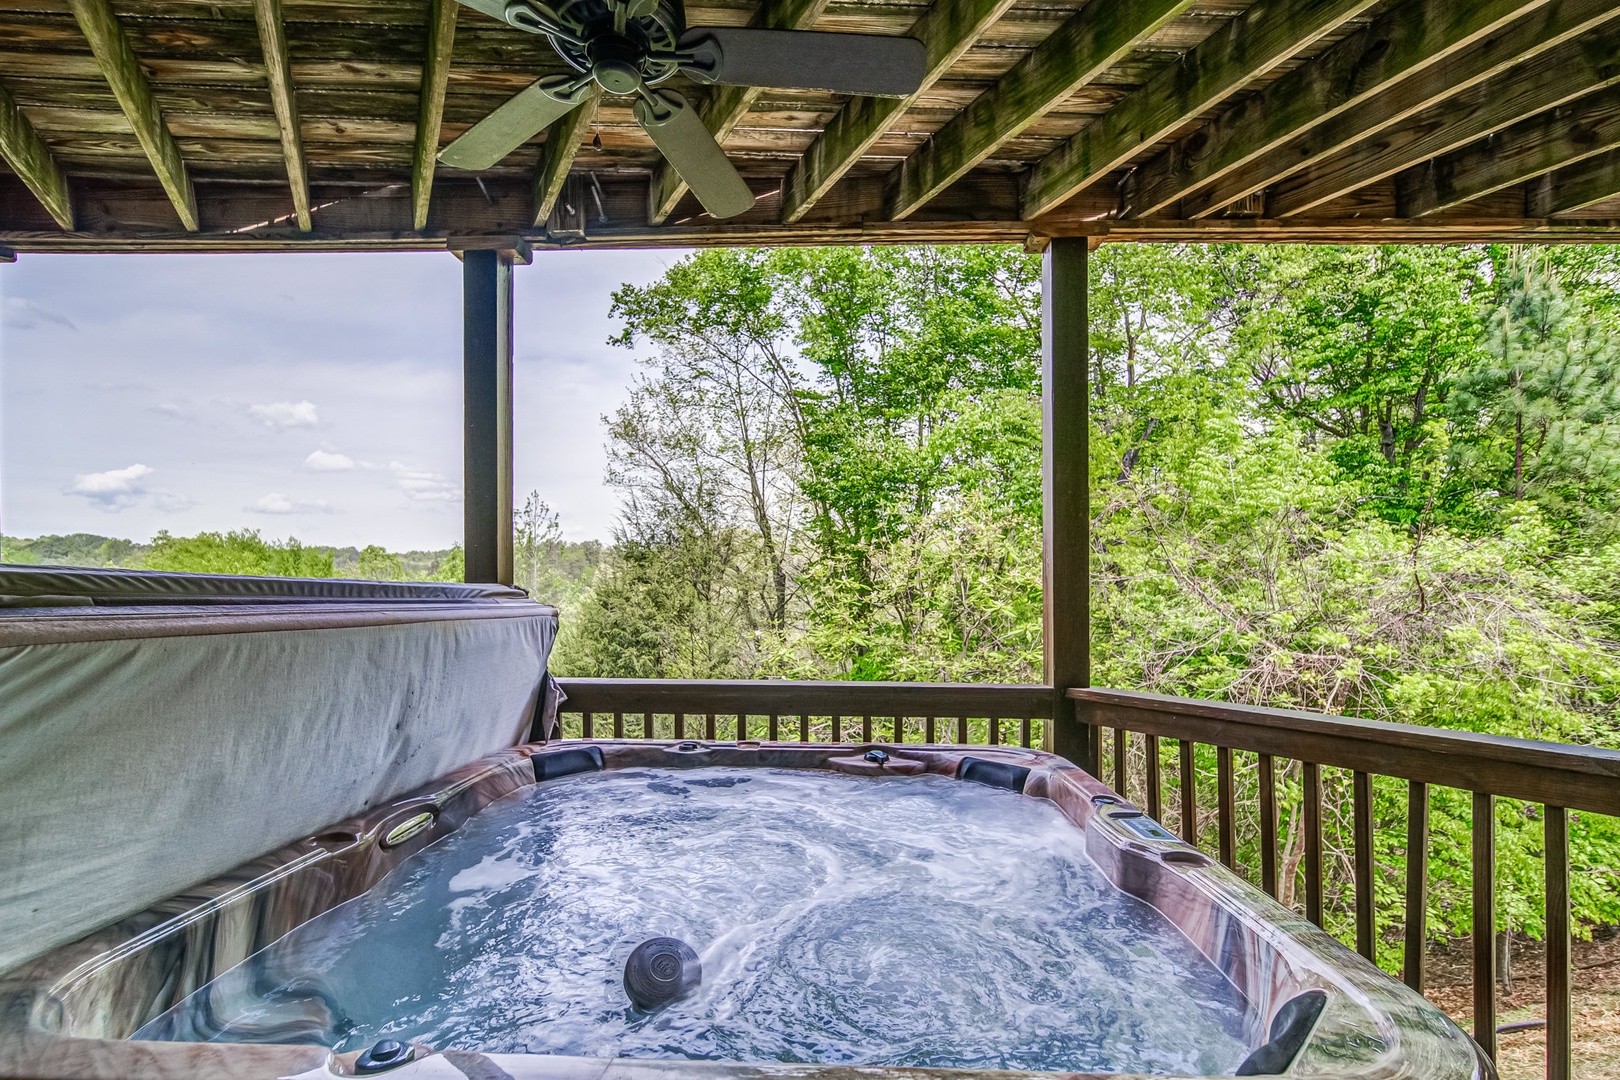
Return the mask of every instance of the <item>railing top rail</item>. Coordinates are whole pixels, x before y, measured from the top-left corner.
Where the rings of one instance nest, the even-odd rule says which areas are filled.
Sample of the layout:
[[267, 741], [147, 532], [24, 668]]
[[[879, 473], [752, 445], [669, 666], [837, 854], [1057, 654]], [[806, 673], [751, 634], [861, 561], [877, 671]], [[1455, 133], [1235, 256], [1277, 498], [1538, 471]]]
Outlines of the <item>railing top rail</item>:
[[1055, 694], [1052, 687], [1039, 685], [758, 680], [560, 679], [567, 697], [563, 712], [638, 712], [734, 715], [740, 710], [749, 714], [938, 717], [980, 717], [1014, 719], [1046, 719], [1052, 716]]
[[1620, 816], [1620, 751], [1405, 724], [1100, 688], [1076, 688], [1065, 691], [1068, 697], [1094, 706], [1090, 720], [1101, 727], [1114, 727], [1418, 781]]

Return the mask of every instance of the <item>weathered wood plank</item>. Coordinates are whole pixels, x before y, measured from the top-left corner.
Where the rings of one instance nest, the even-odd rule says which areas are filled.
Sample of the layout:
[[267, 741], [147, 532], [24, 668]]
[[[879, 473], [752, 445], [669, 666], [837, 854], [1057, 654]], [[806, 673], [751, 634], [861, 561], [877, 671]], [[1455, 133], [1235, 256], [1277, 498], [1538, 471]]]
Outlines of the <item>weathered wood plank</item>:
[[1375, 0], [1260, 0], [1198, 47], [1186, 53], [1109, 112], [1085, 128], [1037, 164], [1030, 175], [1023, 202], [1023, 217], [1032, 218], [1051, 210], [1127, 162], [1145, 147], [1153, 144], [1346, 21], [1369, 9]]
[[427, 45], [421, 73], [419, 108], [412, 174], [412, 218], [415, 229], [421, 230], [426, 227], [438, 152], [446, 89], [456, 34], [457, 18], [461, 5], [454, 0], [430, 0], [427, 30]]
[[98, 66], [110, 86], [184, 227], [192, 232], [198, 230], [199, 222], [195, 197], [184, 160], [166, 126], [147, 79], [107, 0], [70, 0], [73, 13], [90, 45]]
[[1399, 217], [1419, 218], [1469, 201], [1620, 146], [1620, 84], [1514, 124], [1485, 140], [1409, 169], [1396, 177], [1396, 204]]
[[895, 195], [887, 209], [891, 220], [903, 220], [953, 182], [1124, 57], [1141, 42], [1191, 6], [1191, 0], [1148, 0], [1136, 5], [1090, 4], [1065, 22], [1006, 75], [942, 128], [918, 151], [905, 160], [897, 174]]
[[[790, 171], [783, 185], [782, 221], [790, 223], [799, 221], [852, 167], [916, 99], [916, 93], [906, 98], [853, 98], [833, 120]], [[984, 30], [1009, 8], [1014, 0], [937, 0], [928, 13], [911, 28], [910, 35], [925, 43], [927, 64], [919, 95], [951, 67]]]
[[638, 711], [737, 714], [739, 710], [758, 715], [801, 716], [918, 716], [931, 714], [1047, 718], [1052, 708], [1051, 687], [1024, 685], [755, 681], [567, 679], [561, 681], [568, 698], [564, 711]]
[[269, 87], [286, 165], [296, 219], [300, 228], [307, 232], [313, 229], [309, 198], [307, 173], [302, 146], [300, 125], [280, 0], [255, 0], [254, 6]]
[[536, 176], [535, 211], [535, 225], [542, 228], [550, 216], [580, 148], [583, 134], [589, 130], [596, 116], [601, 99], [599, 94], [593, 94], [573, 110], [551, 125], [547, 132]]
[[[1441, 83], [1431, 87], [1445, 99], [1402, 117], [1400, 124], [1358, 140], [1342, 152], [1332, 153], [1327, 137], [1299, 154], [1310, 166], [1285, 176], [1266, 192], [1266, 216], [1276, 218], [1300, 216], [1424, 160], [1462, 148], [1469, 143], [1524, 118], [1572, 100], [1589, 91], [1620, 83], [1620, 25], [1612, 24], [1540, 52], [1524, 64], [1477, 79], [1460, 92], [1449, 93]], [[1554, 34], [1577, 25], [1584, 10], [1567, 22], [1557, 22]], [[1295, 147], [1279, 152], [1282, 158], [1295, 157]], [[1337, 127], [1338, 120], [1322, 129]]]
[[1437, 3], [1399, 4], [1369, 25], [1337, 43], [1313, 61], [1293, 70], [1156, 156], [1135, 173], [1123, 193], [1122, 216], [1147, 216], [1165, 209], [1185, 195], [1265, 155], [1297, 135], [1370, 98], [1409, 74], [1435, 65], [1484, 38], [1525, 13], [1544, 6], [1547, 0], [1442, 0]]
[[1526, 190], [1526, 216], [1549, 217], [1557, 214], [1572, 213], [1620, 195], [1620, 148], [1616, 148], [1539, 177]]
[[62, 228], [69, 231], [74, 228], [72, 201], [66, 177], [49, 147], [4, 88], [0, 86], [0, 155]]
[[[707, 129], [722, 143], [747, 113], [763, 91], [757, 87], [717, 86], [699, 107], [699, 114]], [[829, 0], [785, 0], [779, 3], [764, 4], [748, 24], [770, 29], [795, 30], [809, 29], [826, 9]], [[649, 192], [648, 219], [654, 226], [663, 224], [687, 192], [686, 184], [666, 162], [661, 162], [655, 170]]]

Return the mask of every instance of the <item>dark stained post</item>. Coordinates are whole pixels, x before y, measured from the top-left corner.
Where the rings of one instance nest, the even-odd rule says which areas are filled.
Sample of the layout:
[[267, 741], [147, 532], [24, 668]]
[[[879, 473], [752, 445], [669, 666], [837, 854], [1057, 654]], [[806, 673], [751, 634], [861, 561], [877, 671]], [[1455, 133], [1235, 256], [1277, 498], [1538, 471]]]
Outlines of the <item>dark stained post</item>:
[[1068, 688], [1090, 686], [1089, 655], [1088, 242], [1086, 238], [1054, 238], [1045, 255], [1043, 278], [1043, 377], [1044, 676], [1056, 690], [1049, 749], [1096, 775], [1100, 764], [1100, 730], [1094, 725], [1080, 723], [1063, 693]]
[[463, 253], [464, 321], [464, 407], [465, 581], [513, 583], [512, 379], [513, 364], [512, 257], [507, 251], [469, 250]]

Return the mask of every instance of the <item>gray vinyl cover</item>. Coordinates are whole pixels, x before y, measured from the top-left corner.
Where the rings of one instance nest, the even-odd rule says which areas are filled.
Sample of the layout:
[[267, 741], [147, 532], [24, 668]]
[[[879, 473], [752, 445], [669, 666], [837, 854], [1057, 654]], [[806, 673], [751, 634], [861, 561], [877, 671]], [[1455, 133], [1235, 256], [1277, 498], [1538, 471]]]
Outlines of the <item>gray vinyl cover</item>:
[[557, 627], [556, 612], [507, 587], [245, 578], [0, 566], [0, 905], [0, 972], [244, 862], [409, 790], [469, 761], [525, 738]]

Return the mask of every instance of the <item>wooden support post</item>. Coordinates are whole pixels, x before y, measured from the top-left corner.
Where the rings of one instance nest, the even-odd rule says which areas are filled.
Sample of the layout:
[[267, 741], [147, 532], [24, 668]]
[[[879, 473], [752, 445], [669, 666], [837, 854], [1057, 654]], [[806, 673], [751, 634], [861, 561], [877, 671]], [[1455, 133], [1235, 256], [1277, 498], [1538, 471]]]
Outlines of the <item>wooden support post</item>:
[[512, 254], [495, 250], [470, 250], [463, 252], [464, 326], [464, 367], [465, 581], [513, 583], [512, 378], [513, 363], [512, 322]]
[[1044, 676], [1055, 692], [1049, 749], [1095, 774], [1099, 766], [1099, 732], [1096, 726], [1079, 723], [1063, 693], [1069, 688], [1089, 686], [1089, 567], [1088, 244], [1085, 238], [1054, 239], [1045, 256], [1043, 278], [1043, 442]]

